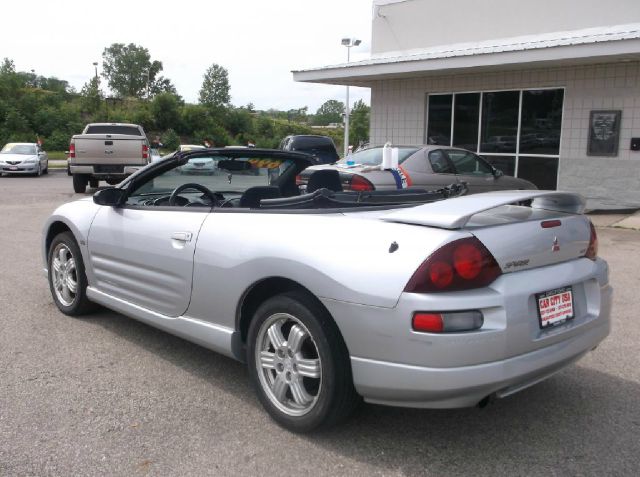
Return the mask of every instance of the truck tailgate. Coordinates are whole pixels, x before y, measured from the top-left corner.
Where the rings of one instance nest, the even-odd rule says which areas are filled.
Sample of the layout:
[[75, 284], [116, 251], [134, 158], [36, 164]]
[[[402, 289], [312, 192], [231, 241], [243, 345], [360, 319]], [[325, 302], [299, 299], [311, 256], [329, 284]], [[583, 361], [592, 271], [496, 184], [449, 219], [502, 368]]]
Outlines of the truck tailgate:
[[139, 136], [115, 135], [110, 135], [110, 137], [105, 137], [105, 135], [89, 135], [76, 136], [74, 139], [75, 145], [75, 155], [74, 163], [78, 165], [87, 164], [118, 164], [143, 165], [147, 162], [142, 156], [142, 147], [145, 139]]

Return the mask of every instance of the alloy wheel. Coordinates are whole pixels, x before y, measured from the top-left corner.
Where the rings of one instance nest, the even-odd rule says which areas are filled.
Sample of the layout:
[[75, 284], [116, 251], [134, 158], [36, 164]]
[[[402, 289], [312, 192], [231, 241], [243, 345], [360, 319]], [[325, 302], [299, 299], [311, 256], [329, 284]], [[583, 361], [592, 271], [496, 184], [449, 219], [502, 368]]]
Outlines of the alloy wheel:
[[260, 383], [271, 403], [282, 412], [290, 416], [302, 416], [312, 410], [318, 400], [322, 385], [322, 367], [318, 349], [309, 331], [299, 319], [287, 313], [277, 313], [268, 317], [259, 329], [255, 350], [255, 361]]
[[51, 256], [51, 260], [53, 287], [57, 298], [64, 306], [71, 306], [76, 298], [78, 282], [76, 263], [74, 258], [68, 246], [64, 243], [59, 243], [55, 248]]

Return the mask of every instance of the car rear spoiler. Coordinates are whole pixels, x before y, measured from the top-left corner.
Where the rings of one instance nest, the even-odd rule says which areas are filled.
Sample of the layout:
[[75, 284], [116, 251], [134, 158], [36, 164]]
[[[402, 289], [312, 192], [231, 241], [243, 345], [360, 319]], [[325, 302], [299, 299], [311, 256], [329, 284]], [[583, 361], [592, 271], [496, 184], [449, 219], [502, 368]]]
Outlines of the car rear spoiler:
[[586, 201], [580, 194], [552, 191], [515, 190], [511, 191], [498, 191], [458, 197], [401, 210], [386, 215], [381, 219], [387, 221], [436, 227], [447, 229], [462, 229], [474, 215], [505, 205], [514, 204], [531, 201], [532, 208], [575, 214], [583, 214], [585, 207]]

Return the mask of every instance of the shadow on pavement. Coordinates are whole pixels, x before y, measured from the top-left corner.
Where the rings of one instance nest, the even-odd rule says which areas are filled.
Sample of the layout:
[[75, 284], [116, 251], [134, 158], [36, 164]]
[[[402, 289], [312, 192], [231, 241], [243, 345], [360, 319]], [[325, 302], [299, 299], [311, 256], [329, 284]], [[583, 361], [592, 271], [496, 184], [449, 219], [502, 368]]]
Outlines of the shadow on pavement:
[[[556, 474], [585, 474], [634, 475], [640, 460], [640, 384], [584, 367], [577, 363], [544, 382], [508, 398], [496, 401], [484, 409], [432, 410], [406, 409], [364, 404], [351, 419], [340, 427], [311, 435], [298, 436], [302, 440], [366, 465], [379, 467], [382, 473], [398, 472], [404, 475], [445, 474], [507, 474], [511, 475]], [[105, 311], [83, 320], [100, 326], [187, 371], [234, 395], [256, 408], [260, 405], [249, 384], [245, 365], [116, 313]], [[263, 429], [278, 434], [277, 430]]]

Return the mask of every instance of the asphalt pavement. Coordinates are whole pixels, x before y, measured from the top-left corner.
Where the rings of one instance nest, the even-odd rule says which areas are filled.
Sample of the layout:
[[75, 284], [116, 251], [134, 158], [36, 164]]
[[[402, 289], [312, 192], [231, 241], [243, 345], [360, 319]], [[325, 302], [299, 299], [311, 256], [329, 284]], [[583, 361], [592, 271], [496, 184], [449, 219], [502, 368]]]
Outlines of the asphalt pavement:
[[108, 310], [78, 320], [62, 315], [53, 304], [43, 272], [40, 245], [42, 223], [58, 204], [81, 197], [72, 192], [71, 178], [58, 171], [42, 177], [0, 177], [0, 476], [65, 475], [197, 475], [369, 475], [638, 475], [640, 467], [640, 320], [638, 316], [640, 281], [640, 231], [599, 226], [600, 255], [609, 261], [615, 294], [613, 330], [609, 338], [585, 358], [546, 381], [482, 409], [442, 410], [415, 410], [366, 405], [343, 427], [313, 435], [294, 435], [282, 429], [270, 420], [251, 391], [244, 365]]

